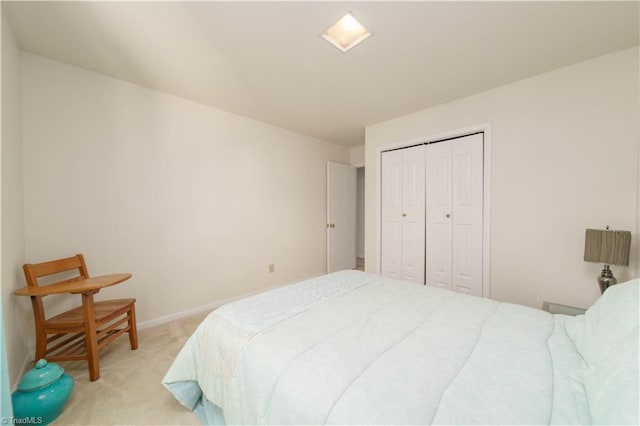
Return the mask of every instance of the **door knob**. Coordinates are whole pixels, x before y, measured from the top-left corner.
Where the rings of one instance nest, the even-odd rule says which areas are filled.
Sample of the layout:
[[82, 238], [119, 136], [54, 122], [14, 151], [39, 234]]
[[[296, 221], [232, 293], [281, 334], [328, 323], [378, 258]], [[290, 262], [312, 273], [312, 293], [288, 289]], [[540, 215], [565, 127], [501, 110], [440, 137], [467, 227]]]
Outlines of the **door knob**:
[[448, 212], [445, 216], [446, 218], [450, 218], [451, 216]]
[[402, 213], [402, 217], [406, 217], [406, 213]]

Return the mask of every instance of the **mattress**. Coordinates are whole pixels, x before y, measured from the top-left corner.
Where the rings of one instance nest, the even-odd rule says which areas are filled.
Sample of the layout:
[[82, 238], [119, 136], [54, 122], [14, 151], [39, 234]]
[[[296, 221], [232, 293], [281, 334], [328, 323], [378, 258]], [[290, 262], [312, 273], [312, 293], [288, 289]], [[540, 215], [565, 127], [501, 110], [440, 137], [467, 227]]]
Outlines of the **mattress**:
[[164, 377], [163, 383], [185, 407], [196, 412], [205, 423], [230, 424], [591, 424], [588, 399], [583, 383], [589, 368], [565, 329], [569, 318], [522, 306], [494, 301], [357, 271], [342, 271], [230, 303], [211, 313], [189, 339]]

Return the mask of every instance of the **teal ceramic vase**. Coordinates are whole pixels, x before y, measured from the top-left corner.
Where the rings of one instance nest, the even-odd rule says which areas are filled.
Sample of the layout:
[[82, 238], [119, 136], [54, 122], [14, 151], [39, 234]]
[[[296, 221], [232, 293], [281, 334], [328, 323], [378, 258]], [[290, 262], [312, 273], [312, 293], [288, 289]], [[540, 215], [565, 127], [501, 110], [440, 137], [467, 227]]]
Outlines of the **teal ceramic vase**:
[[64, 373], [64, 369], [55, 363], [49, 363], [44, 359], [39, 359], [34, 367], [25, 374], [12, 396], [14, 415], [18, 422], [23, 423], [39, 424], [46, 425], [54, 421], [61, 413], [65, 404], [71, 395], [74, 385], [74, 379], [69, 375]]

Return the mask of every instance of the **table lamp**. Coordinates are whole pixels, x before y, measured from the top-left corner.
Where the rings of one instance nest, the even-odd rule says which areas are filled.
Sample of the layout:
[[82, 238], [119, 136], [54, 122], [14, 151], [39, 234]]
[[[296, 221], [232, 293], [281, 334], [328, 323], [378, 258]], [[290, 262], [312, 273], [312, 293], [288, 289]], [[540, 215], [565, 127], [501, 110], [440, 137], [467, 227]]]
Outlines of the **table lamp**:
[[608, 225], [605, 230], [597, 229], [586, 229], [585, 242], [584, 261], [596, 263], [604, 263], [604, 267], [601, 273], [597, 278], [600, 289], [602, 294], [610, 286], [616, 284], [617, 281], [608, 265], [628, 266], [629, 260], [631, 237], [630, 231], [610, 230]]

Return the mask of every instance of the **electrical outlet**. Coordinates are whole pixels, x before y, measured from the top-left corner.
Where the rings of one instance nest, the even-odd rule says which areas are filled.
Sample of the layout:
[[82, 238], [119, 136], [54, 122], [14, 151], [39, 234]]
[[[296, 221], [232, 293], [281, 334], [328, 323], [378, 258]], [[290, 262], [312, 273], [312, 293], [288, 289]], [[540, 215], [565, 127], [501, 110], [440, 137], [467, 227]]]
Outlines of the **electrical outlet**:
[[272, 273], [275, 271], [275, 264], [269, 264], [269, 272]]

